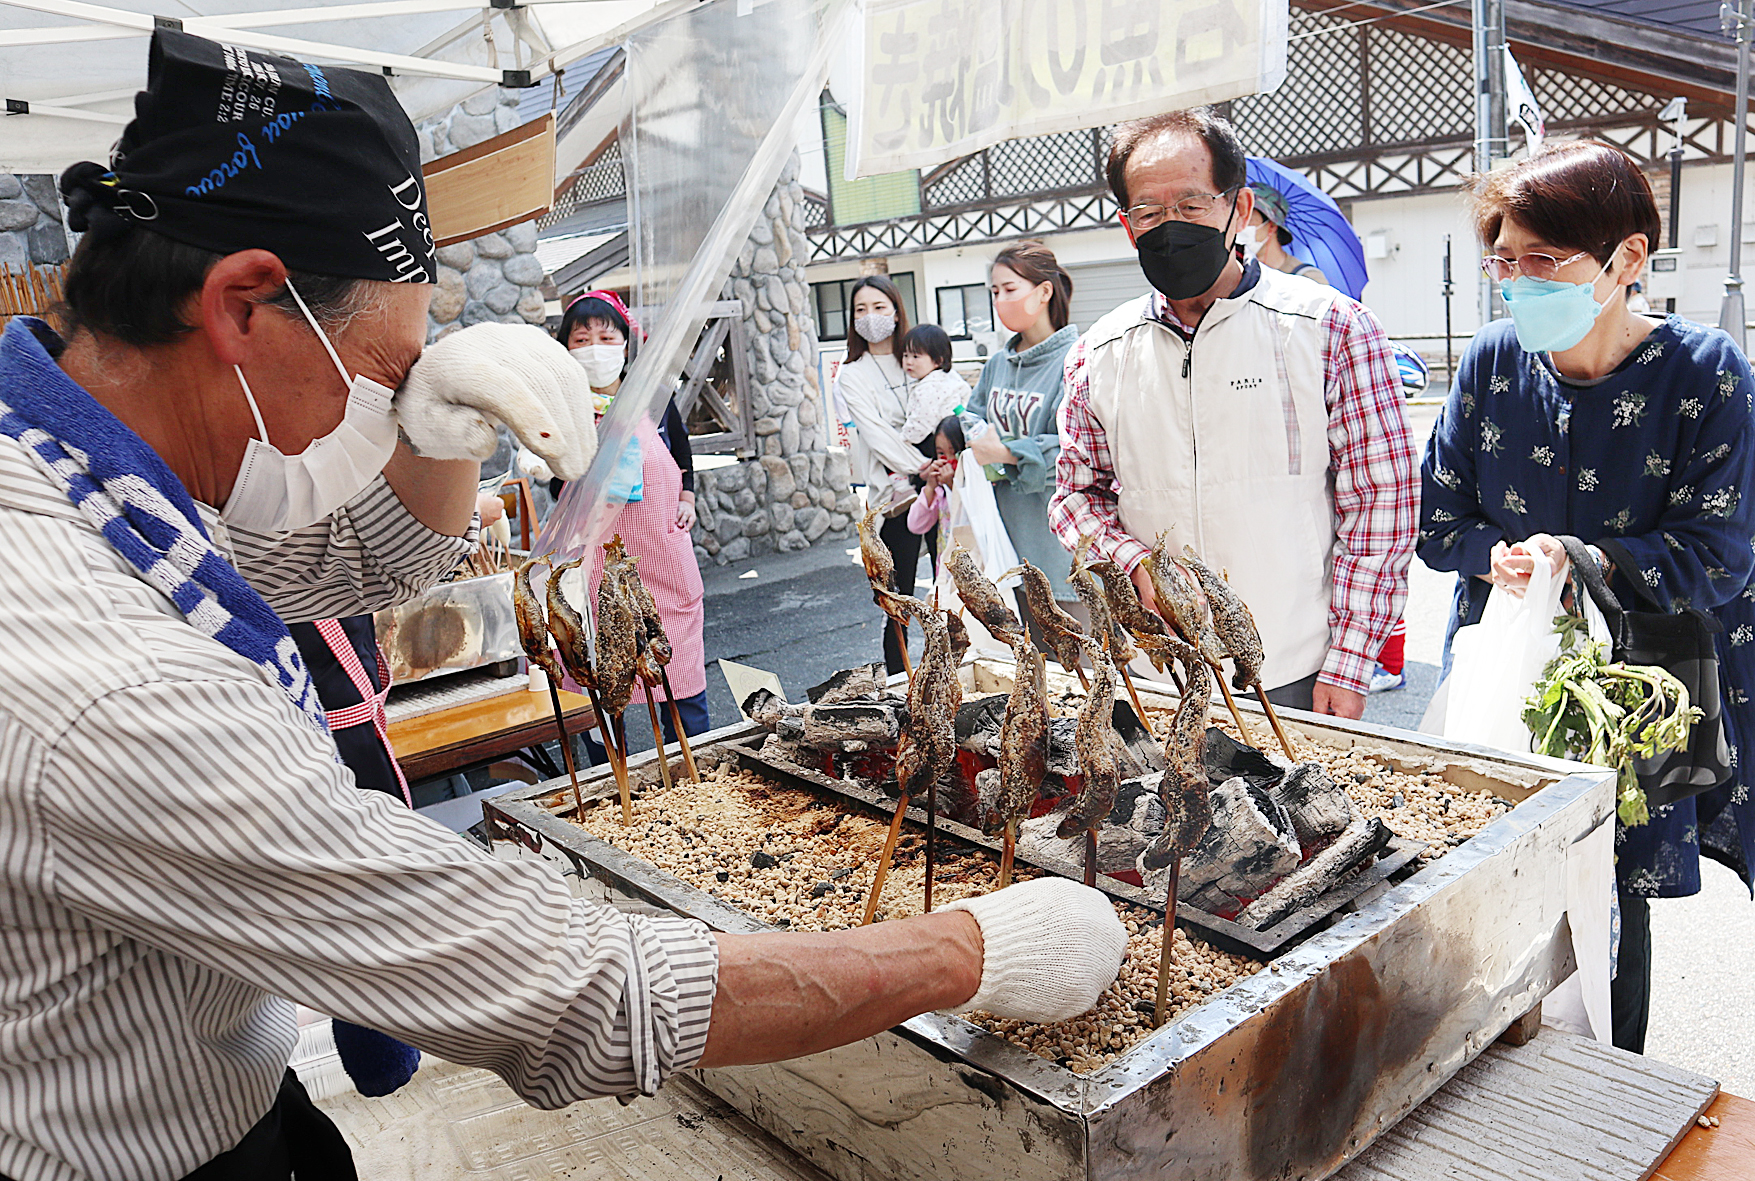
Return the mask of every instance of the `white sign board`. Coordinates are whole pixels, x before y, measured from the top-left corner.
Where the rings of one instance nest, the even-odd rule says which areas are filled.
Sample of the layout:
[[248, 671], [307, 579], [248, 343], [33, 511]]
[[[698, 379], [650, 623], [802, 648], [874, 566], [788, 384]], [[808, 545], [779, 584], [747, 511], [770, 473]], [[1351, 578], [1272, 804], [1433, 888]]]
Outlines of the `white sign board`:
[[852, 103], [847, 172], [848, 179], [940, 164], [1009, 139], [1068, 131], [1274, 90], [1286, 75], [1288, 0], [865, 0], [861, 90]]

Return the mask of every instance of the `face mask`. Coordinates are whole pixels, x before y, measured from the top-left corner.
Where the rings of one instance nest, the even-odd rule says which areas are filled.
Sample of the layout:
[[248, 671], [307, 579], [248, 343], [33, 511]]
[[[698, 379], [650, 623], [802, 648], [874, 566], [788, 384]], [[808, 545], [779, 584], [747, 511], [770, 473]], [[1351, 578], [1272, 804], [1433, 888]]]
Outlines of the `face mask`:
[[620, 378], [624, 362], [624, 346], [596, 344], [577, 347], [569, 350], [571, 354], [584, 368], [589, 384], [595, 388], [606, 388]]
[[[1555, 280], [1537, 280], [1520, 275], [1499, 286], [1512, 318], [1519, 343], [1527, 352], [1562, 352], [1580, 344], [1609, 301], [1598, 302], [1594, 295], [1594, 282], [1572, 283]], [[1599, 277], [1609, 269], [1607, 262], [1598, 273]]]
[[1155, 289], [1171, 300], [1187, 300], [1203, 294], [1216, 283], [1231, 257], [1226, 241], [1230, 218], [1224, 230], [1172, 218], [1137, 237], [1136, 246], [1142, 271]]
[[1034, 324], [1049, 299], [1049, 294], [1043, 290], [1048, 284], [1038, 284], [1035, 288], [1020, 296], [1009, 299], [994, 299], [995, 314], [1010, 332], [1022, 333]]
[[895, 332], [896, 318], [892, 315], [867, 314], [856, 317], [854, 324], [855, 331], [869, 343], [877, 343], [887, 339]]
[[1256, 259], [1263, 245], [1263, 236], [1266, 231], [1266, 227], [1246, 229], [1239, 237], [1238, 243], [1242, 248], [1247, 259]]
[[350, 379], [331, 343], [289, 281], [288, 288], [349, 389], [343, 420], [331, 433], [313, 441], [299, 454], [288, 457], [270, 444], [257, 404], [240, 368], [233, 366], [256, 422], [258, 437], [249, 441], [232, 491], [219, 516], [229, 525], [252, 532], [285, 533], [322, 521], [367, 487], [383, 469], [395, 449], [398, 434], [392, 391], [361, 375]]

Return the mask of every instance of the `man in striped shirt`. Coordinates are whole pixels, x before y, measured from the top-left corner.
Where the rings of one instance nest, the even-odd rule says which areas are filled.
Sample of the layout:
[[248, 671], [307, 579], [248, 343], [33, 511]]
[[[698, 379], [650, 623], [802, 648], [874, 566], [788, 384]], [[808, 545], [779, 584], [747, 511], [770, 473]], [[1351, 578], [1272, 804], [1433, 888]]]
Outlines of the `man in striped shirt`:
[[1260, 681], [1275, 702], [1351, 718], [1361, 717], [1376, 658], [1401, 614], [1415, 532], [1418, 489], [1397, 369], [1384, 331], [1369, 310], [1331, 288], [1237, 259], [1232, 246], [1253, 208], [1243, 151], [1231, 126], [1206, 108], [1164, 115], [1119, 129], [1108, 163], [1108, 180], [1154, 292], [1101, 317], [1068, 353], [1051, 526], [1069, 550], [1091, 536], [1094, 551], [1128, 569], [1148, 606], [1154, 596], [1142, 562], [1162, 532], [1173, 556], [1189, 544], [1226, 576], [1252, 609], [1267, 653]]
[[[0, 337], [0, 520], [11, 560], [0, 565], [0, 1176], [15, 1181], [230, 1181], [353, 1176], [345, 1145], [287, 1072], [296, 1001], [457, 1062], [489, 1068], [538, 1107], [653, 1091], [681, 1068], [791, 1058], [868, 1036], [928, 1009], [966, 1005], [1043, 1021], [1084, 1011], [1117, 975], [1127, 935], [1102, 895], [1058, 878], [1029, 883], [931, 915], [828, 935], [716, 936], [699, 923], [586, 905], [550, 865], [502, 861], [379, 794], [360, 792], [305, 698], [309, 682], [281, 623], [370, 612], [438, 581], [474, 545], [477, 462], [421, 458], [393, 438], [376, 464], [371, 390], [451, 389], [422, 353], [431, 288], [344, 230], [360, 212], [400, 216], [346, 170], [417, 168], [411, 129], [381, 78], [234, 50], [161, 29], [154, 37], [152, 78], [112, 170], [78, 165], [61, 179], [72, 227], [85, 232], [67, 276], [68, 337], [19, 318]], [[298, 163], [292, 218], [272, 186], [252, 190], [248, 156], [228, 173], [200, 151], [220, 94], [223, 132]], [[537, 402], [557, 392], [538, 364], [510, 354], [497, 372]], [[493, 394], [476, 388], [431, 416], [462, 421]], [[565, 430], [551, 414], [540, 431], [507, 405], [507, 420], [527, 443]], [[420, 225], [426, 216], [417, 183], [388, 197]], [[239, 502], [283, 526], [270, 532], [239, 524]], [[177, 90], [185, 66], [211, 85]]]

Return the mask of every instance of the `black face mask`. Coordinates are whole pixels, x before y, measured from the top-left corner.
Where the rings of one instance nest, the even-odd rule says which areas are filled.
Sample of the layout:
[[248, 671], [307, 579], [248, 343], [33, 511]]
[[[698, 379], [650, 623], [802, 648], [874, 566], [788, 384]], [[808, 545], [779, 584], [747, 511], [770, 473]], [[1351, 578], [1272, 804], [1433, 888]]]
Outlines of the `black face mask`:
[[[1137, 237], [1136, 244], [1140, 265], [1145, 276], [1154, 288], [1173, 301], [1191, 299], [1208, 291], [1219, 278], [1232, 254], [1225, 238], [1232, 220], [1228, 217], [1226, 227], [1222, 229], [1172, 218]], [[1232, 218], [1237, 209], [1233, 199]]]

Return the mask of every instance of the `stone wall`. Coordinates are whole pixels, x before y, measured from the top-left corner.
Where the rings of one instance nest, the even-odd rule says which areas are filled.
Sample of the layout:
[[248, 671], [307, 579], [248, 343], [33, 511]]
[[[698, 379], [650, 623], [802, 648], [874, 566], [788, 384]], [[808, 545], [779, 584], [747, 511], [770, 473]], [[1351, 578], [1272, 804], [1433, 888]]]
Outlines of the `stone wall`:
[[46, 174], [16, 175], [0, 171], [0, 268], [20, 273], [27, 263], [50, 265], [65, 263], [70, 252], [54, 177]]
[[722, 297], [743, 300], [751, 406], [760, 455], [733, 466], [696, 472], [698, 522], [693, 534], [698, 560], [725, 564], [768, 552], [800, 550], [824, 538], [841, 539], [849, 535], [857, 501], [850, 488], [850, 465], [844, 450], [828, 451], [817, 372], [817, 340], [805, 268], [809, 250], [804, 234], [804, 207], [797, 154], [792, 155], [736, 261]]

